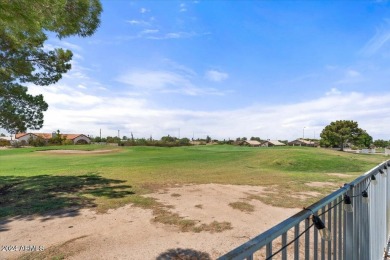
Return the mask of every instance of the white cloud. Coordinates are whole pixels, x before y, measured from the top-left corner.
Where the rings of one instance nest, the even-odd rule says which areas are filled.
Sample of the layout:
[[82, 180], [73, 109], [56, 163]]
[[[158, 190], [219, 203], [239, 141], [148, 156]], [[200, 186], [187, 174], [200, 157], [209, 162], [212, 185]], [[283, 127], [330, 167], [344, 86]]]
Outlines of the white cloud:
[[150, 12], [150, 10], [145, 8], [141, 8], [139, 12], [143, 14], [148, 13], [146, 12]]
[[149, 26], [151, 25], [150, 22], [148, 22], [144, 20], [133, 20], [135, 19], [126, 21], [128, 23], [132, 25], [139, 26]]
[[117, 81], [121, 82], [146, 93], [174, 93], [178, 94], [194, 96], [201, 95], [222, 95], [225, 93], [212, 88], [201, 88], [194, 85], [191, 80], [192, 80], [193, 74], [183, 70], [175, 72], [171, 71], [155, 70], [157, 71], [131, 71], [118, 77]]
[[163, 89], [171, 85], [188, 84], [188, 80], [177, 74], [171, 72], [163, 71], [135, 71], [127, 74], [123, 75], [118, 78], [118, 81], [130, 85], [134, 87], [147, 89], [154, 90]]
[[[374, 138], [390, 139], [390, 134], [387, 129], [390, 118], [390, 107], [386, 105], [390, 97], [390, 93], [383, 93], [379, 95], [372, 95], [354, 92], [346, 93], [341, 93], [335, 89], [330, 90], [331, 95], [327, 94], [316, 99], [288, 104], [262, 105], [250, 105], [237, 109], [227, 109], [208, 111], [184, 109], [167, 109], [140, 96], [128, 95], [122, 92], [115, 93], [110, 97], [91, 94], [85, 90], [61, 84], [55, 86], [43, 87], [30, 87], [29, 92], [35, 94], [42, 93], [49, 104], [49, 109], [45, 114], [45, 122], [43, 132], [48, 132], [59, 129], [63, 132], [83, 133], [93, 135], [98, 135], [99, 129], [103, 129], [103, 135], [115, 135], [118, 129], [125, 135], [129, 135], [132, 131], [138, 137], [148, 137], [152, 134], [155, 139], [168, 134], [175, 135], [177, 130], [181, 128], [181, 136], [191, 137], [195, 132], [195, 138], [204, 138], [207, 134], [214, 138], [225, 139], [229, 138], [258, 136], [271, 139], [287, 139], [291, 140], [302, 136], [302, 130], [305, 126], [305, 137], [318, 137], [323, 128], [332, 121], [339, 120], [354, 120], [358, 122], [360, 127], [368, 131]], [[182, 80], [172, 75], [163, 73], [158, 76], [161, 80], [160, 85], [177, 82]], [[138, 84], [148, 85], [141, 79], [137, 79]]]
[[361, 75], [358, 71], [350, 69], [348, 71], [347, 69], [346, 75], [349, 77], [353, 78], [357, 77]]
[[340, 95], [341, 93], [337, 88], [333, 88], [328, 92], [326, 92], [327, 97], [328, 96], [335, 95]]
[[81, 47], [78, 45], [71, 43], [67, 41], [62, 40], [57, 43], [65, 48], [69, 49], [73, 51], [82, 51], [82, 47]]
[[182, 12], [186, 12], [187, 11], [186, 4], [185, 3], [181, 3], [179, 6], [179, 11]]
[[200, 35], [194, 32], [171, 32], [169, 33], [163, 33], [159, 35], [148, 36], [146, 37], [147, 39], [156, 40], [175, 39], [190, 38], [195, 37]]
[[377, 28], [375, 35], [369, 40], [360, 52], [364, 55], [370, 56], [375, 54], [379, 51], [389, 42], [390, 38], [390, 23], [389, 21], [385, 21], [385, 23], [379, 28]]
[[206, 72], [206, 78], [211, 81], [218, 82], [220, 82], [225, 80], [230, 76], [227, 73], [218, 71], [216, 70], [210, 70]]
[[144, 30], [140, 33], [143, 34], [154, 34], [159, 32], [159, 30], [155, 29], [148, 29]]
[[346, 84], [350, 84], [357, 83], [361, 82], [364, 78], [361, 73], [355, 70], [351, 69], [347, 69], [344, 71], [342, 71], [343, 74], [341, 79], [335, 82], [334, 84], [339, 85]]

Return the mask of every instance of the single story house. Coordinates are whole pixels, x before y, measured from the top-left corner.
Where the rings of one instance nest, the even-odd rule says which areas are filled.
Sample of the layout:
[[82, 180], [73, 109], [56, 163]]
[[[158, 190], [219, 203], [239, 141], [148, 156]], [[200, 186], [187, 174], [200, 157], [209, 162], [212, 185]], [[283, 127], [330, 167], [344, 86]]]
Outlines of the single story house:
[[[45, 140], [48, 143], [49, 139], [53, 138], [58, 134], [56, 133], [20, 133], [15, 135], [15, 140], [19, 141], [20, 142], [27, 142], [31, 139], [30, 138], [34, 139], [41, 138]], [[66, 140], [70, 140], [75, 144], [87, 144], [91, 143], [91, 139], [87, 136], [83, 134], [61, 134], [62, 137]]]
[[285, 144], [280, 142], [277, 140], [268, 140], [263, 142], [262, 141], [261, 146], [265, 147], [280, 146], [285, 146]]
[[297, 139], [288, 143], [289, 146], [306, 146], [315, 147], [319, 146], [319, 143], [318, 142], [302, 139]]
[[261, 142], [260, 142], [256, 140], [246, 140], [248, 141], [244, 141], [243, 144], [243, 145], [247, 145], [253, 147], [259, 147], [261, 146]]

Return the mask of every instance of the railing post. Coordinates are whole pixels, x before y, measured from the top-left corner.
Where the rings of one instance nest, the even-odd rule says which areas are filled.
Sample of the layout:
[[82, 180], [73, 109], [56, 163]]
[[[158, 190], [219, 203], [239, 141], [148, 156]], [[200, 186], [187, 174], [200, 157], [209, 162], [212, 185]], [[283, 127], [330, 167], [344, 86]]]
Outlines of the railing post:
[[[344, 242], [343, 240], [344, 246], [344, 252], [343, 259], [348, 260], [355, 260], [353, 255], [354, 255], [353, 245], [354, 235], [353, 229], [354, 227], [353, 214], [349, 214], [344, 211], [343, 210], [344, 220]], [[347, 191], [347, 195], [351, 196], [351, 191]]]
[[[314, 204], [233, 250], [219, 259], [222, 260], [252, 260], [254, 253], [262, 248], [266, 249], [266, 256], [270, 257], [273, 253], [273, 240], [281, 238], [282, 242], [280, 248], [278, 243], [274, 243], [275, 249], [275, 259], [282, 259], [293, 258], [299, 260], [304, 259], [339, 260], [358, 260], [383, 259], [383, 247], [389, 247], [387, 239], [390, 235], [390, 161], [386, 161], [372, 169], [353, 181]], [[318, 237], [319, 230], [323, 230], [323, 225], [317, 225], [310, 231], [311, 215], [317, 215], [322, 221], [325, 226], [331, 230], [333, 241], [324, 241]], [[352, 200], [353, 212], [344, 212], [343, 207], [343, 197], [346, 193]], [[291, 251], [287, 255], [287, 232], [293, 232], [293, 237], [290, 246]], [[362, 191], [368, 191], [369, 204], [364, 203]], [[376, 175], [378, 183], [374, 185], [371, 175]], [[300, 227], [304, 225], [305, 232], [300, 232]], [[304, 237], [305, 243], [300, 244]], [[314, 234], [312, 239], [310, 233]]]

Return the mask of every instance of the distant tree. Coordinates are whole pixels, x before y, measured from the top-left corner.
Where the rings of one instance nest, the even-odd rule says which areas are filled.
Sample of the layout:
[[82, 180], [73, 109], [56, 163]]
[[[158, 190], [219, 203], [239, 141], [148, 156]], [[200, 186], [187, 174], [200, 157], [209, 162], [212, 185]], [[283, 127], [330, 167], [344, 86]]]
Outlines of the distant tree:
[[212, 139], [211, 138], [208, 134], [206, 138], [206, 143], [210, 143]]
[[181, 138], [179, 141], [179, 145], [183, 146], [187, 146], [190, 145], [190, 139], [186, 138]]
[[122, 139], [124, 140], [128, 140], [127, 136], [123, 136]]
[[163, 136], [161, 139], [162, 142], [169, 143], [175, 142], [177, 139], [176, 137], [172, 137], [169, 135], [167, 136]]
[[93, 142], [99, 142], [97, 143], [102, 142], [101, 140], [103, 139], [99, 136], [97, 136], [93, 138]]
[[64, 138], [60, 132], [60, 130], [57, 130], [57, 131], [52, 138], [49, 139], [49, 143], [52, 144], [60, 145], [66, 140], [65, 136]]
[[59, 48], [48, 50], [44, 43], [48, 38], [47, 33], [54, 32], [59, 39], [66, 37], [76, 35], [83, 37], [92, 35], [99, 25], [102, 8], [99, 0], [41, 0], [37, 1], [31, 0], [1, 0], [0, 5], [0, 127], [11, 133], [23, 132], [29, 129], [40, 129], [43, 124], [43, 112], [47, 110], [48, 106], [41, 95], [34, 96], [27, 93], [28, 89], [23, 84], [30, 83], [43, 86], [58, 82], [61, 78], [71, 67], [72, 52]]
[[[28, 144], [35, 147], [46, 146], [47, 143], [46, 140], [40, 137], [34, 138], [30, 137], [28, 141]], [[17, 143], [16, 141], [15, 143]]]
[[118, 143], [120, 142], [120, 138], [117, 136], [113, 137], [109, 136], [106, 138], [106, 142], [109, 143]]
[[332, 122], [324, 128], [320, 135], [321, 139], [320, 144], [327, 147], [339, 147], [343, 151], [346, 144], [349, 143], [356, 145], [359, 145], [362, 140], [359, 138], [363, 138], [363, 137], [366, 132], [358, 127], [358, 123], [354, 121], [350, 120], [339, 120]]
[[251, 137], [250, 140], [257, 141], [261, 142], [261, 141], [260, 137]]
[[0, 137], [6, 137], [6, 135], [2, 133], [1, 132]]
[[363, 132], [359, 137], [356, 143], [358, 146], [366, 148], [370, 148], [370, 147], [373, 143], [373, 138], [365, 131], [363, 131]]
[[379, 139], [377, 140], [376, 140], [372, 143], [377, 147], [382, 147], [380, 148], [388, 147], [390, 143], [389, 141], [381, 140], [383, 139]]

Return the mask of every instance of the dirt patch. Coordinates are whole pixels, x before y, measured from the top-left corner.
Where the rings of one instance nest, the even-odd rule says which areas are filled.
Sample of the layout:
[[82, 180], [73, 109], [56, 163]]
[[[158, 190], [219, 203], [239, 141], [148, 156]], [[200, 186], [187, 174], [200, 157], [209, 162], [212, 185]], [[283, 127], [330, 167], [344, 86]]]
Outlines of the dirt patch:
[[334, 187], [338, 186], [337, 184], [329, 182], [312, 182], [308, 183], [305, 183], [305, 185], [312, 187], [320, 187], [329, 186]]
[[330, 173], [327, 175], [332, 176], [334, 176], [342, 178], [349, 178], [353, 177], [353, 176], [345, 174], [339, 173]]
[[305, 200], [306, 199], [316, 197], [321, 195], [321, 193], [317, 192], [298, 192], [300, 193], [290, 195], [291, 197], [296, 198], [301, 200]]
[[[206, 230], [198, 233], [194, 232], [181, 232], [177, 226], [163, 224], [153, 221], [154, 217], [152, 210], [139, 208], [129, 205], [100, 214], [88, 209], [81, 210], [79, 215], [74, 216], [45, 218], [41, 217], [21, 219], [15, 218], [0, 222], [1, 231], [0, 240], [0, 245], [30, 245], [43, 246], [45, 250], [39, 253], [30, 254], [31, 259], [51, 259], [55, 257], [70, 259], [162, 259], [169, 254], [186, 255], [204, 255], [214, 259], [238, 246], [298, 212], [301, 209], [287, 209], [268, 206], [257, 200], [249, 202], [254, 206], [254, 212], [243, 212], [232, 208], [229, 204], [242, 200], [250, 194], [260, 196], [264, 191], [263, 187], [208, 184], [170, 188], [167, 193], [162, 194], [158, 192], [148, 195], [169, 206], [169, 210], [181, 216], [186, 220], [196, 220], [200, 225], [214, 223], [230, 223], [232, 229], [225, 229], [221, 232], [212, 233]], [[23, 252], [0, 252], [0, 259], [15, 259], [22, 256]], [[170, 194], [181, 194], [173, 198]], [[66, 244], [66, 253], [63, 249]]]
[[110, 153], [118, 151], [118, 150], [113, 149], [109, 150], [110, 149], [106, 149], [102, 150], [93, 150], [89, 151], [85, 150], [54, 150], [36, 151], [40, 153], [55, 154], [101, 154]]

